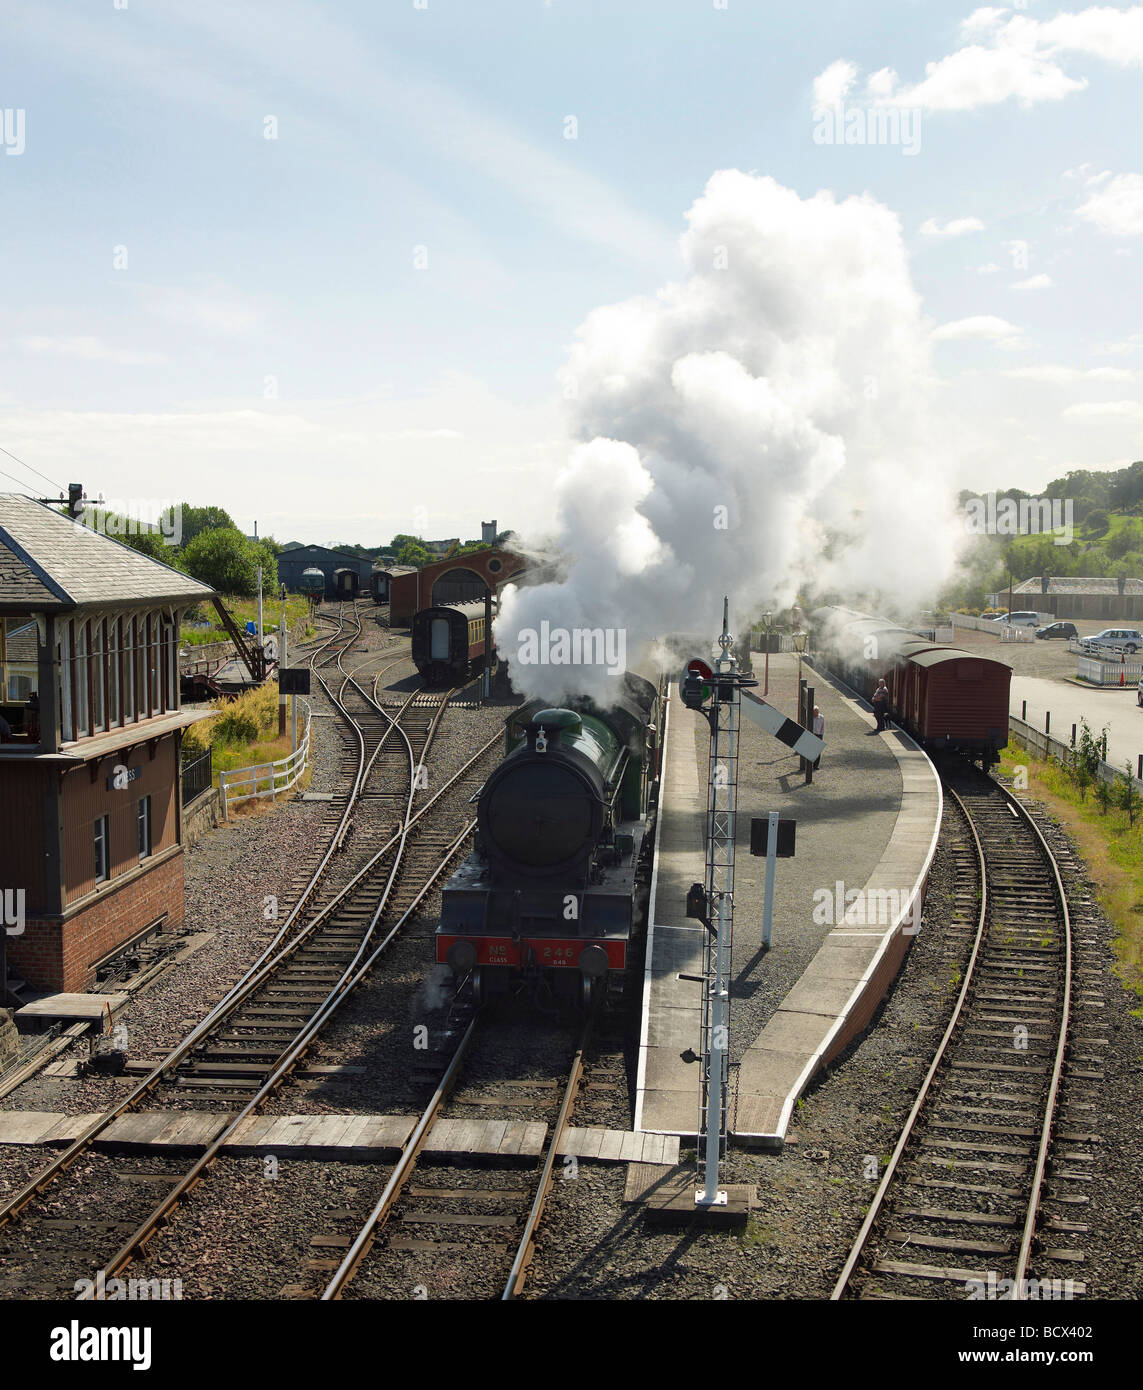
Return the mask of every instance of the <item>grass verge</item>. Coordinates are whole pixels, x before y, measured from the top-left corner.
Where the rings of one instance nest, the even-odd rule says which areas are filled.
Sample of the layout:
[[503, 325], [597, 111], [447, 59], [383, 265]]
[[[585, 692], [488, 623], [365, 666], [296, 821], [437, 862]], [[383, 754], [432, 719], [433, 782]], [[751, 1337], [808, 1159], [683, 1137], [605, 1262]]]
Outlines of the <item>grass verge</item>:
[[[1028, 793], [1043, 802], [1053, 813], [1077, 845], [1096, 889], [1098, 900], [1116, 928], [1117, 973], [1125, 985], [1143, 1000], [1143, 830], [1130, 826], [1126, 812], [1113, 807], [1103, 810], [1090, 794], [1083, 796], [1068, 772], [1056, 761], [1040, 758], [1011, 743], [1003, 752], [999, 770], [1003, 776], [1013, 777], [1018, 767], [1027, 769]], [[1132, 1011], [1136, 1017], [1143, 1017], [1143, 1007]]]

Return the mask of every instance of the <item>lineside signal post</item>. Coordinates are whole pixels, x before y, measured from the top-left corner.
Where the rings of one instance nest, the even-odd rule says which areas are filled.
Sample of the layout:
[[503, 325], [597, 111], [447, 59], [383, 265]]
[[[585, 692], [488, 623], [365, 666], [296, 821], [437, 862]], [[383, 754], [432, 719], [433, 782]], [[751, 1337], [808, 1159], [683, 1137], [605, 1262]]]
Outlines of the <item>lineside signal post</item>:
[[[722, 653], [712, 667], [701, 658], [692, 658], [681, 673], [680, 690], [685, 707], [705, 715], [711, 730], [709, 767], [705, 883], [692, 885], [686, 898], [686, 915], [704, 924], [701, 1085], [697, 1148], [704, 1179], [703, 1187], [694, 1191], [694, 1210], [743, 1220], [754, 1190], [748, 1187], [719, 1188], [719, 1161], [726, 1141], [729, 1058], [729, 995], [733, 940], [733, 903], [739, 719], [740, 711], [802, 758], [817, 759], [824, 742], [757, 696], [751, 688], [759, 682], [738, 672], [729, 628], [728, 600], [724, 598], [723, 628], [719, 643]], [[752, 852], [767, 852], [767, 877], [765, 939], [768, 947], [775, 858], [782, 853], [793, 853], [793, 825], [772, 812], [768, 820], [752, 822]]]
[[684, 704], [707, 718], [711, 732], [708, 784], [708, 804], [705, 884], [694, 884], [687, 894], [686, 913], [704, 924], [701, 1085], [697, 1151], [704, 1168], [704, 1186], [694, 1192], [694, 1207], [709, 1211], [720, 1209], [727, 1216], [739, 1217], [749, 1206], [749, 1194], [735, 1191], [733, 1204], [728, 1199], [728, 1189], [719, 1187], [719, 1161], [726, 1140], [729, 1061], [729, 993], [733, 938], [733, 896], [740, 689], [757, 681], [739, 674], [728, 626], [728, 600], [724, 599], [723, 631], [719, 641], [722, 653], [713, 668], [700, 658], [691, 659], [683, 673], [680, 687]]

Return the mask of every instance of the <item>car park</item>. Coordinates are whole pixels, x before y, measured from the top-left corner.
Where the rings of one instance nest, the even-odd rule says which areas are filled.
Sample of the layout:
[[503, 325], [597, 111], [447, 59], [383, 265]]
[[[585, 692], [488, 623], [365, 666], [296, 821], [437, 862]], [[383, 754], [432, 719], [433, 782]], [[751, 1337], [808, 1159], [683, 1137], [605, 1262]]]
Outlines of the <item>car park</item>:
[[1045, 640], [1077, 638], [1077, 630], [1073, 622], [1065, 621], [1056, 621], [1044, 627], [1038, 628], [1036, 632], [1036, 638]]

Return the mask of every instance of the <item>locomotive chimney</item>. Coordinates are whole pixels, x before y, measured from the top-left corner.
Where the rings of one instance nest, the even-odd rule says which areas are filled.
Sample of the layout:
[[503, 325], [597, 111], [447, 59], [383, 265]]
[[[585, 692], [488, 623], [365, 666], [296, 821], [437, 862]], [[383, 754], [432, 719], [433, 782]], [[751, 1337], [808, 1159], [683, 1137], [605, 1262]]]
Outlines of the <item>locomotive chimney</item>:
[[577, 734], [582, 730], [582, 722], [579, 715], [568, 709], [548, 708], [536, 712], [528, 722], [526, 728], [527, 746], [529, 750], [540, 753], [549, 751], [558, 745], [564, 733]]

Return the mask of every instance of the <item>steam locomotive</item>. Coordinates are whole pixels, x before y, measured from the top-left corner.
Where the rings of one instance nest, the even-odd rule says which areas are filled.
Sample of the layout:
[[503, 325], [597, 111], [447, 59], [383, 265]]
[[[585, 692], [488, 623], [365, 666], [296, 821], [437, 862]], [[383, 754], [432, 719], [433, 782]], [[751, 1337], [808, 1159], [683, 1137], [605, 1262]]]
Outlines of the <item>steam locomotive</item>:
[[606, 710], [584, 700], [566, 708], [544, 708], [537, 700], [514, 712], [506, 725], [506, 755], [479, 792], [475, 848], [444, 888], [436, 938], [438, 963], [447, 963], [461, 989], [470, 989], [476, 1002], [497, 994], [527, 990], [539, 1004], [550, 998], [586, 1006], [620, 993], [635, 964], [633, 948], [645, 927], [658, 788], [660, 691], [644, 678], [628, 673], [618, 680], [616, 698]]

